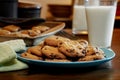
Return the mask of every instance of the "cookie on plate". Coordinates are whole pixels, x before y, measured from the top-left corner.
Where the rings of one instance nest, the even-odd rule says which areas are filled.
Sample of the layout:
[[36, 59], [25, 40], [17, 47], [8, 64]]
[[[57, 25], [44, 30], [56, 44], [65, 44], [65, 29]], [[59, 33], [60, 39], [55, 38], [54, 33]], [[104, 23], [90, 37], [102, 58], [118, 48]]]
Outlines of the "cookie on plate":
[[21, 54], [22, 57], [35, 60], [43, 60], [43, 58], [41, 57], [39, 57], [30, 53], [26, 52], [25, 52]]
[[28, 54], [29, 53], [33, 54], [37, 56], [42, 56], [42, 46], [34, 46], [27, 49]]
[[63, 40], [59, 41], [58, 47], [59, 51], [65, 54], [66, 56], [71, 57], [80, 57], [85, 56], [84, 51], [84, 50], [83, 46], [76, 42], [70, 41], [72, 40], [62, 41]]
[[105, 58], [105, 55], [103, 51], [101, 51], [103, 50], [97, 47], [89, 46], [84, 50], [86, 50], [85, 53], [86, 51], [86, 56], [79, 58], [78, 62], [79, 61], [86, 61], [99, 60]]
[[105, 57], [102, 55], [88, 55], [90, 56], [86, 56], [78, 59], [78, 61], [90, 61], [103, 59]]
[[98, 54], [100, 55], [104, 55], [104, 53], [100, 48], [91, 46], [87, 46], [89, 47], [86, 47], [86, 56]]
[[58, 46], [58, 44], [59, 40], [63, 40], [64, 41], [69, 40], [69, 39], [58, 36], [51, 36], [47, 38], [44, 40], [44, 42], [45, 44], [51, 46]]
[[42, 52], [47, 58], [54, 59], [66, 59], [66, 57], [63, 53], [59, 52], [58, 48], [56, 47], [49, 46], [45, 46], [42, 48]]

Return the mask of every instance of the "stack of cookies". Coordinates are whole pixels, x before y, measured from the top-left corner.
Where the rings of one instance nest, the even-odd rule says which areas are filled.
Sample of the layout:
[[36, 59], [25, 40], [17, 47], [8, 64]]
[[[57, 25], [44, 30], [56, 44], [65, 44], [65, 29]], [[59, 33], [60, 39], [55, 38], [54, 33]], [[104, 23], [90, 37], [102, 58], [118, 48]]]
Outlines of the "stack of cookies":
[[70, 39], [58, 36], [51, 36], [47, 38], [43, 41], [43, 42], [36, 46], [31, 47], [26, 50], [27, 51], [21, 54], [22, 57], [36, 60], [42, 60], [46, 61], [59, 62], [67, 62], [82, 61], [88, 61], [99, 60], [105, 58], [104, 52], [99, 48], [98, 47], [90, 46], [89, 45], [87, 41], [85, 40], [70, 40]]

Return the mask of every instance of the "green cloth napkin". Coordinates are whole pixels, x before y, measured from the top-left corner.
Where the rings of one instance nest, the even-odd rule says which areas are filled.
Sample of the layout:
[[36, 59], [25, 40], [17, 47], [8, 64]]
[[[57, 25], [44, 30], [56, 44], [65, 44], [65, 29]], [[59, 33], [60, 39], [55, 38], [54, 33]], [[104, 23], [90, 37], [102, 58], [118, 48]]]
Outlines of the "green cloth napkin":
[[[0, 44], [0, 72], [11, 71], [19, 70], [28, 68], [28, 65], [18, 60], [17, 57], [16, 51], [23, 50], [23, 47], [26, 47], [24, 46], [26, 45], [23, 46], [22, 44], [24, 43], [22, 42], [23, 43], [14, 43], [19, 40], [13, 40], [11, 43], [11, 41], [4, 44]], [[17, 46], [20, 44], [21, 46]], [[20, 40], [18, 41], [20, 42]], [[8, 44], [9, 42], [9, 46]], [[15, 47], [17, 48], [14, 48]]]
[[29, 68], [28, 67], [28, 65], [16, 59], [13, 60], [7, 63], [0, 65], [0, 72], [13, 71], [25, 69]]

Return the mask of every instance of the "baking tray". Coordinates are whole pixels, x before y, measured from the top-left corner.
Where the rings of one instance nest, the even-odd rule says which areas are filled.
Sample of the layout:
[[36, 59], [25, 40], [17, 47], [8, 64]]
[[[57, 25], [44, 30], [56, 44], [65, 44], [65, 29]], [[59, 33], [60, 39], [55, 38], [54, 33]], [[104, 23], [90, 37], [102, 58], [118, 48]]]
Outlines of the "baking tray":
[[[31, 46], [36, 45], [36, 40], [38, 43], [38, 41], [47, 37], [56, 33], [60, 31], [65, 27], [65, 23], [63, 22], [49, 22], [48, 21], [35, 25], [38, 26], [36, 25], [44, 26], [48, 26], [50, 29], [49, 30], [42, 33], [36, 36], [32, 37], [16, 36], [14, 35], [15, 36], [11, 35], [12, 36], [8, 35], [0, 35], [0, 42], [11, 40], [19, 39], [23, 39], [25, 41], [26, 45], [27, 46]], [[24, 29], [25, 28], [26, 29], [30, 29], [31, 26], [23, 26], [25, 27], [21, 26], [20, 27]]]

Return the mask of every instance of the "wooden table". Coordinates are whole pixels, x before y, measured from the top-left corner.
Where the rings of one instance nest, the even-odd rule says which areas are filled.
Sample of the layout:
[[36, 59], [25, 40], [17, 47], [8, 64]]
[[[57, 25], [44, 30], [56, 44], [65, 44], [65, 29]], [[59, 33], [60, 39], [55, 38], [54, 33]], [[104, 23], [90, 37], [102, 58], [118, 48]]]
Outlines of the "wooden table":
[[120, 80], [120, 29], [114, 29], [112, 44], [112, 48], [116, 54], [116, 57], [111, 61], [105, 64], [103, 65], [105, 66], [97, 67], [81, 68], [70, 69], [56, 68], [52, 69], [54, 68], [46, 68], [48, 67], [44, 68], [39, 66], [36, 66], [32, 65], [29, 69], [17, 71], [9, 72], [0, 73], [0, 80]]

